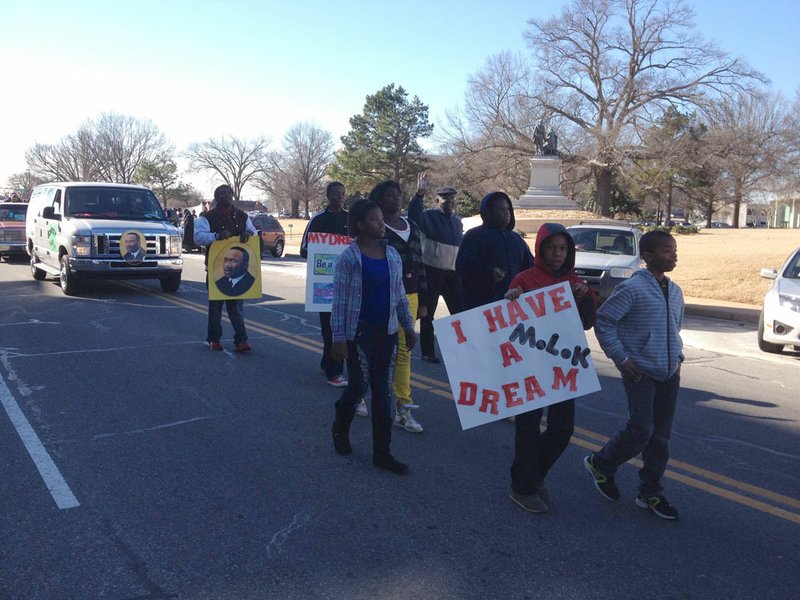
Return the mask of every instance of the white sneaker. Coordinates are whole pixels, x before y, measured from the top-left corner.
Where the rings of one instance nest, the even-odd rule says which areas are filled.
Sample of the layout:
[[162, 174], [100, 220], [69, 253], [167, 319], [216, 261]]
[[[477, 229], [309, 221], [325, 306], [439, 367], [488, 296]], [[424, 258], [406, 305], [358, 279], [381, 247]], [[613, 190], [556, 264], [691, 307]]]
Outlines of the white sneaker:
[[412, 404], [406, 404], [397, 410], [394, 420], [395, 425], [402, 428], [411, 433], [423, 433], [423, 428], [419, 422], [412, 416], [411, 409], [417, 408], [417, 406]]
[[355, 413], [356, 416], [367, 417], [369, 416], [367, 405], [364, 398], [362, 399], [356, 408]]

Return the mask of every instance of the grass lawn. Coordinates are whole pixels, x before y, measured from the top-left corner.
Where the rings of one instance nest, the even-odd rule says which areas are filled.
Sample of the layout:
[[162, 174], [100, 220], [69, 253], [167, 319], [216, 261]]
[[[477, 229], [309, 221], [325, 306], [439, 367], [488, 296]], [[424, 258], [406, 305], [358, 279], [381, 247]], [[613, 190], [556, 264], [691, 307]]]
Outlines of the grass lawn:
[[[694, 235], [676, 235], [678, 250], [678, 265], [670, 277], [681, 286], [685, 295], [689, 296], [760, 305], [771, 281], [759, 276], [762, 267], [778, 268], [795, 248], [800, 247], [800, 229], [748, 229], [705, 229]], [[287, 238], [287, 253], [298, 255], [301, 237], [307, 222], [302, 219], [281, 219]], [[526, 240], [532, 248], [536, 237], [530, 234]], [[293, 225], [290, 238], [289, 223]]]

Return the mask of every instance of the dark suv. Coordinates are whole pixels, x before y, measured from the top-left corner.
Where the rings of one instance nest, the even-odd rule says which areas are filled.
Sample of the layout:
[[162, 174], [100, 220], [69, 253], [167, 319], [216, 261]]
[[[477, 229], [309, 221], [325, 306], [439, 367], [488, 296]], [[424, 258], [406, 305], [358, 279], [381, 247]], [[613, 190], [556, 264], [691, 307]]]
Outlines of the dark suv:
[[261, 254], [263, 255], [268, 251], [275, 257], [279, 257], [283, 254], [285, 246], [285, 235], [284, 230], [277, 218], [267, 214], [262, 213], [250, 214], [254, 225], [258, 231], [261, 243]]

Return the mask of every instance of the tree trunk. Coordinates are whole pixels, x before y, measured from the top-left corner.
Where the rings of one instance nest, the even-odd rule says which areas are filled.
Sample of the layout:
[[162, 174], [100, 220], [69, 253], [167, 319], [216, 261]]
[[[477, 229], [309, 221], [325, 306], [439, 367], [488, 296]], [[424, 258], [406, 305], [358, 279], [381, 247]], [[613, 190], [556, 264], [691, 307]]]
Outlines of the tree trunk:
[[603, 217], [611, 217], [610, 210], [610, 199], [613, 175], [610, 169], [598, 168], [594, 172], [596, 191], [596, 209]]
[[668, 224], [672, 218], [672, 182], [671, 177], [667, 184], [666, 197], [665, 204], [666, 224]]
[[742, 198], [742, 185], [741, 180], [737, 178], [734, 183], [734, 192], [733, 215], [733, 222], [732, 226], [735, 228], [739, 228], [740, 224], [739, 222], [740, 210]]
[[299, 208], [300, 204], [299, 200], [293, 199], [291, 201], [291, 212], [292, 218], [299, 218]]

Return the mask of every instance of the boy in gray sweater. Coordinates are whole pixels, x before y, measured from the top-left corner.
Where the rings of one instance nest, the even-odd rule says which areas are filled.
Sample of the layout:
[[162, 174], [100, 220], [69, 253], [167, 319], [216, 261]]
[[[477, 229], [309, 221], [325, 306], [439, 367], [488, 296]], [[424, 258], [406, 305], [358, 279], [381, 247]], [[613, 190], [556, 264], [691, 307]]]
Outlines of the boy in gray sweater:
[[625, 428], [614, 435], [601, 450], [584, 458], [583, 463], [593, 478], [596, 489], [606, 499], [616, 501], [621, 496], [613, 478], [617, 468], [641, 452], [643, 465], [639, 472], [640, 482], [636, 505], [664, 519], [673, 520], [678, 519], [678, 511], [664, 498], [660, 483], [669, 458], [669, 442], [680, 381], [680, 368], [683, 358], [680, 330], [685, 310], [682, 290], [664, 274], [673, 270], [677, 263], [676, 240], [664, 231], [652, 231], [643, 235], [640, 241], [640, 252], [646, 266], [618, 286], [598, 311], [595, 332], [602, 349], [620, 371], [627, 396], [629, 417]]

